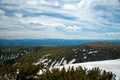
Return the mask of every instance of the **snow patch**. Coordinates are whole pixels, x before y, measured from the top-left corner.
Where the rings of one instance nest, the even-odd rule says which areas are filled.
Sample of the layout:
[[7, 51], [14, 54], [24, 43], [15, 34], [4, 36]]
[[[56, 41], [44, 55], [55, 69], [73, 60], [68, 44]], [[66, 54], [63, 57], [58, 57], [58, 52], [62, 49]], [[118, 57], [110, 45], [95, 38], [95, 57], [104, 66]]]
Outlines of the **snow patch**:
[[88, 53], [88, 54], [97, 53], [99, 51], [91, 51], [89, 52]]
[[49, 59], [43, 59], [41, 62], [43, 63], [47, 61]]
[[72, 67], [76, 68], [80, 66], [82, 66], [84, 68], [85, 67], [89, 69], [91, 69], [95, 67], [98, 67], [103, 70], [109, 71], [116, 75], [116, 80], [120, 80], [120, 59], [115, 59], [117, 60], [107, 60], [103, 61], [89, 62], [81, 63], [71, 64], [67, 64], [63, 66], [56, 66], [53, 68], [57, 68], [62, 69], [64, 66], [66, 70], [67, 69], [70, 67]]
[[46, 69], [42, 69], [38, 71], [40, 72], [37, 73], [37, 75], [41, 75], [42, 73], [46, 71]]
[[51, 64], [50, 68], [53, 67], [56, 62], [56, 60]]
[[85, 57], [84, 55], [84, 59], [87, 59], [86, 55]]
[[65, 58], [66, 57], [62, 58], [59, 64], [61, 65], [63, 61]]
[[64, 60], [62, 64], [65, 65], [67, 64], [67, 60]]
[[73, 47], [72, 51], [76, 51], [78, 49], [74, 49]]
[[85, 49], [81, 50], [84, 52], [87, 50]]
[[77, 51], [74, 53], [79, 53]]
[[49, 59], [41, 59], [37, 62], [32, 64], [37, 65], [43, 63]]
[[46, 58], [52, 54], [46, 54], [48, 55], [44, 55], [40, 58], [42, 59], [39, 59], [39, 61], [35, 63], [32, 64], [37, 65], [41, 63], [42, 63], [46, 65], [48, 65], [49, 61], [50, 62], [52, 61]]
[[76, 60], [77, 59], [73, 59], [67, 64], [73, 64]]
[[55, 62], [57, 63], [53, 66], [60, 66], [59, 62]]
[[66, 57], [62, 58], [60, 62], [59, 61], [53, 66], [60, 66], [65, 58]]

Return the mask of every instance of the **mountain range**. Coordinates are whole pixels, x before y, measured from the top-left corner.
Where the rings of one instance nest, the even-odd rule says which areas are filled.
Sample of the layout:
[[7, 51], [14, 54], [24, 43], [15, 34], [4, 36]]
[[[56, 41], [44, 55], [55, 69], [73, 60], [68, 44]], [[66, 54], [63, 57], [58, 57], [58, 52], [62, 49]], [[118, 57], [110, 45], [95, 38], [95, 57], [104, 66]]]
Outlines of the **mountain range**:
[[48, 45], [63, 46], [70, 46], [82, 44], [92, 42], [110, 42], [120, 44], [120, 40], [108, 40], [96, 39], [98, 40], [91, 39], [87, 40], [89, 39], [80, 39], [82, 40], [76, 39], [69, 39], [71, 40], [67, 39], [10, 39], [12, 40], [8, 39], [0, 39], [0, 46], [19, 46], [17, 45], [26, 46], [39, 46]]

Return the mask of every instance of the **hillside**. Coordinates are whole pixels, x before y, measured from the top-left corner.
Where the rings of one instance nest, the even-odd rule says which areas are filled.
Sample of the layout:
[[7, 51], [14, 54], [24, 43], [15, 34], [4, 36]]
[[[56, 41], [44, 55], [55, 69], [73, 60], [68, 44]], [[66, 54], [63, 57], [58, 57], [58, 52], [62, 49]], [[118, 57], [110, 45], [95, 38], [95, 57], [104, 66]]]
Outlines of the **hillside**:
[[79, 63], [73, 64], [69, 64], [62, 66], [57, 66], [53, 68], [57, 68], [61, 70], [63, 67], [67, 70], [68, 69], [74, 67], [74, 69], [75, 69], [80, 66], [90, 69], [90, 70], [95, 67], [99, 67], [100, 69], [112, 72], [116, 75], [116, 80], [120, 80], [120, 59], [114, 59], [116, 60], [112, 60], [98, 61], [91, 62]]
[[93, 43], [80, 44], [82, 45], [74, 46], [38, 46], [34, 47], [24, 46], [14, 46], [0, 47], [0, 61], [1, 65], [7, 64], [9, 63], [16, 64], [14, 63], [21, 64], [28, 64], [28, 63], [32, 64], [36, 64], [43, 63], [47, 66], [52, 67], [52, 66], [68, 64], [84, 62], [95, 61], [107, 60], [114, 59], [119, 59], [120, 57], [120, 45], [118, 44], [111, 43], [107, 42], [91, 42]]
[[[88, 43], [75, 46], [52, 46], [48, 45], [44, 46], [1, 46], [0, 49], [0, 78], [3, 79], [15, 79], [15, 77], [19, 78], [18, 80], [29, 78], [31, 77], [33, 79], [37, 74], [39, 70], [41, 70], [43, 71], [47, 69], [55, 68], [60, 66], [75, 65], [84, 62], [98, 61], [107, 60], [120, 59], [120, 44], [111, 43], [107, 42], [90, 42], [92, 43]], [[109, 76], [109, 75], [113, 75], [112, 74], [108, 72], [108, 76], [106, 76], [106, 80]], [[83, 75], [89, 77], [91, 77], [86, 74]], [[96, 65], [92, 67], [100, 67], [98, 66], [100, 65], [96, 66]], [[39, 80], [39, 78], [42, 78], [40, 75], [38, 79]], [[119, 66], [115, 68], [118, 69]], [[99, 70], [97, 70], [98, 74], [99, 72]], [[93, 73], [92, 75], [95, 77], [95, 76]], [[85, 71], [87, 70], [83, 70], [83, 72]], [[113, 63], [112, 65], [109, 66], [113, 66]], [[95, 72], [96, 70], [96, 69], [94, 70]], [[77, 76], [79, 74], [78, 72]], [[103, 78], [102, 75], [101, 78]], [[92, 71], [91, 69], [90, 72]], [[80, 66], [82, 66], [81, 64]], [[87, 67], [86, 65], [85, 67]], [[104, 67], [103, 65], [102, 67]], [[46, 76], [45, 74], [44, 76]], [[100, 76], [99, 74], [98, 76]], [[46, 80], [48, 80], [47, 78]], [[85, 78], [84, 80], [86, 80]], [[103, 75], [104, 77], [104, 74]]]

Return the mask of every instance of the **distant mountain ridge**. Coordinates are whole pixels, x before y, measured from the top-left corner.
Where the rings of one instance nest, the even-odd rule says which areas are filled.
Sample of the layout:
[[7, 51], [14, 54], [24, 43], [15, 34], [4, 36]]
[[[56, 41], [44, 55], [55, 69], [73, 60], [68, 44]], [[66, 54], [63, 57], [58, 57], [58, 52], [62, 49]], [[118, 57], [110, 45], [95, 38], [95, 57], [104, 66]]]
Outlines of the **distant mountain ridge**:
[[4, 39], [0, 39], [0, 46], [40, 46], [44, 45], [44, 46], [48, 45], [59, 46], [70, 46], [82, 44], [92, 42], [110, 42], [120, 44], [120, 40], [87, 40], [85, 39], [81, 40], [73, 39], [69, 40], [65, 39], [16, 39], [10, 40]]

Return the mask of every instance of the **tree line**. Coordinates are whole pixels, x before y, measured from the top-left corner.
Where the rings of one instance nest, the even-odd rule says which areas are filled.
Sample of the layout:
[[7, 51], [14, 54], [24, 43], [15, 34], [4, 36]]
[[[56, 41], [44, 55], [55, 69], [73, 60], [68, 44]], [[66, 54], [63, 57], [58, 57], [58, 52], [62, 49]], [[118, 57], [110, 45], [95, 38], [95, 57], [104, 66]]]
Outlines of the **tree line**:
[[85, 68], [78, 66], [80, 67], [74, 68], [74, 67], [66, 69], [63, 67], [61, 70], [56, 68], [57, 69], [51, 69], [53, 70], [47, 69], [40, 75], [37, 75], [37, 74], [41, 68], [42, 69], [44, 67], [43, 65], [39, 65], [27, 64], [28, 65], [14, 66], [9, 66], [9, 65], [2, 67], [0, 67], [0, 80], [115, 80], [115, 76], [112, 72], [108, 72], [104, 70], [102, 70], [98, 68], [94, 68], [90, 69]]

